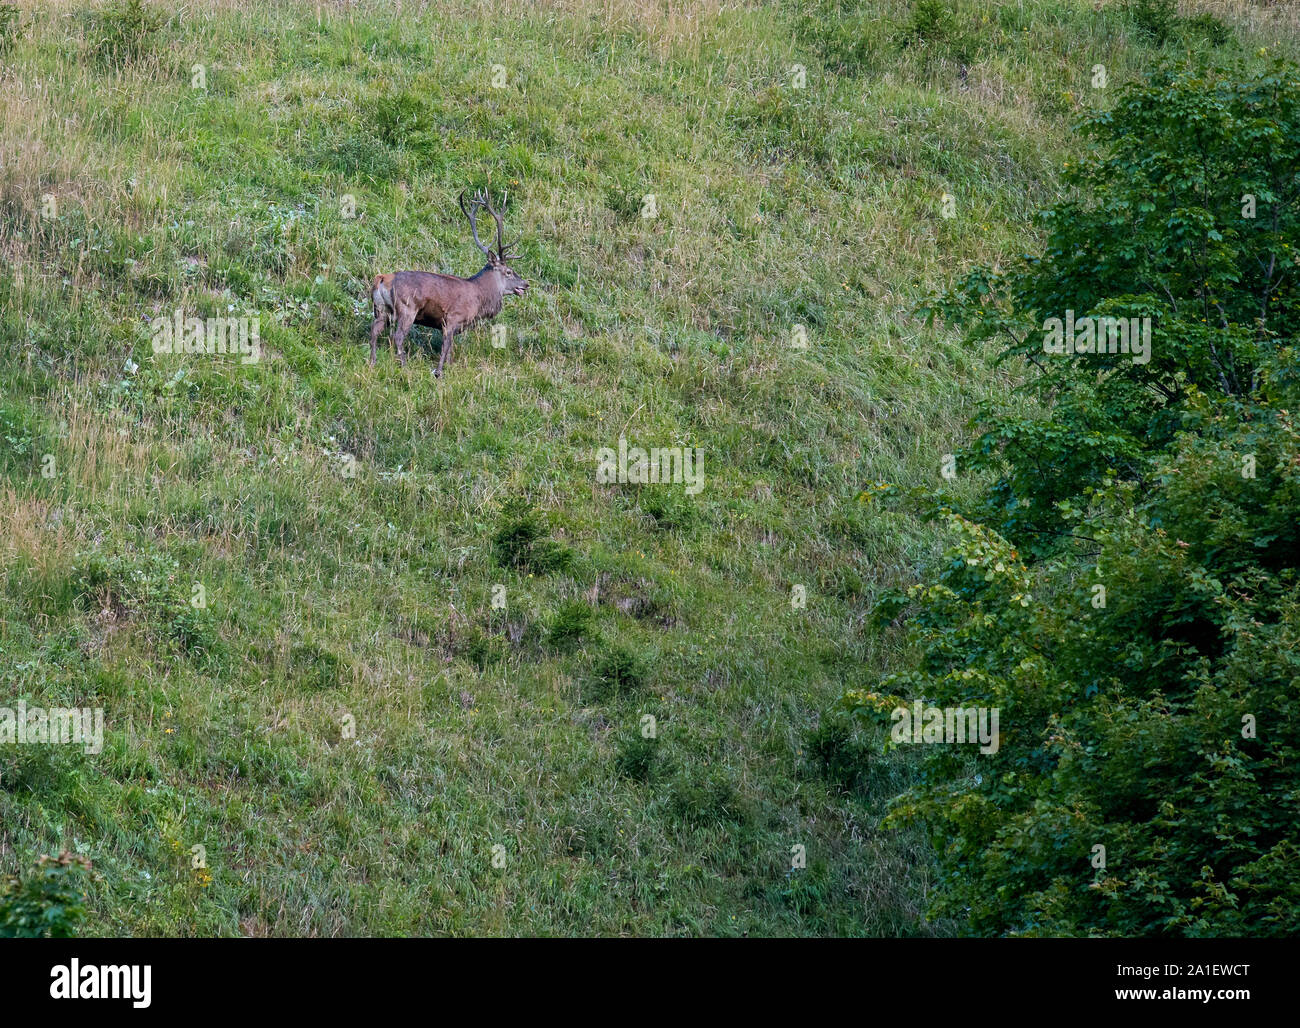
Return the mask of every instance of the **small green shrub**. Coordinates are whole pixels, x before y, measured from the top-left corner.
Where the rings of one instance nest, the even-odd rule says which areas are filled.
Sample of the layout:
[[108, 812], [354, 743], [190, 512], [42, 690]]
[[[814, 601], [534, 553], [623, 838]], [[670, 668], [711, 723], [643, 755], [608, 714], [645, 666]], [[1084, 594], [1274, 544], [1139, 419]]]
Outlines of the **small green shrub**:
[[636, 220], [640, 215], [643, 198], [631, 193], [622, 191], [616, 188], [611, 188], [606, 191], [605, 198], [605, 205], [618, 216], [620, 220], [631, 222]]
[[414, 92], [406, 91], [386, 96], [377, 101], [374, 109], [373, 122], [380, 139], [393, 148], [417, 152], [429, 147], [435, 138], [436, 121], [426, 98]]
[[842, 789], [851, 789], [857, 786], [867, 774], [872, 756], [871, 748], [856, 738], [853, 724], [844, 718], [828, 714], [822, 718], [817, 728], [808, 734], [807, 745], [810, 759], [826, 779]]
[[1183, 34], [1193, 39], [1202, 40], [1212, 47], [1222, 47], [1231, 42], [1234, 37], [1232, 28], [1208, 12], [1203, 12], [1182, 21]]
[[661, 745], [658, 739], [644, 737], [640, 732], [636, 731], [627, 735], [621, 742], [615, 760], [615, 768], [621, 776], [638, 782], [649, 783], [659, 778], [666, 769], [666, 761], [662, 754]]
[[0, 887], [0, 938], [74, 938], [77, 927], [86, 914], [83, 878], [91, 870], [91, 863], [86, 857], [64, 851], [58, 857], [42, 856], [33, 872], [25, 876], [10, 876]]
[[634, 651], [620, 644], [614, 644], [604, 651], [595, 662], [586, 693], [586, 699], [598, 702], [642, 689], [648, 683], [649, 673], [647, 663]]
[[675, 530], [688, 531], [696, 526], [700, 519], [699, 509], [693, 500], [679, 489], [650, 488], [640, 490], [639, 501], [641, 509], [654, 519], [656, 527], [662, 530]]
[[157, 37], [165, 21], [164, 16], [142, 0], [117, 0], [91, 13], [90, 45], [93, 55], [104, 65], [121, 66], [137, 60], [153, 52], [157, 47]]
[[502, 636], [484, 633], [476, 632], [466, 648], [465, 653], [467, 659], [481, 670], [486, 670], [490, 667], [501, 663], [506, 659], [507, 653], [506, 641]]
[[592, 609], [584, 600], [571, 600], [565, 602], [558, 611], [552, 624], [548, 637], [550, 644], [561, 649], [571, 649], [590, 633], [594, 617]]
[[22, 37], [24, 30], [20, 12], [14, 4], [6, 0], [0, 3], [0, 54], [8, 53], [12, 48], [17, 40]]
[[367, 132], [359, 132], [337, 139], [332, 139], [318, 149], [317, 158], [326, 166], [348, 176], [361, 176], [373, 182], [382, 182], [395, 178], [400, 168], [400, 160], [388, 143]]
[[1172, 33], [1178, 21], [1177, 0], [1130, 0], [1128, 10], [1136, 26], [1157, 45], [1163, 45]]
[[686, 825], [699, 827], [730, 822], [739, 823], [745, 819], [746, 808], [733, 782], [719, 769], [711, 769], [701, 774], [680, 773], [674, 781], [669, 799], [669, 809], [677, 820]]
[[324, 690], [337, 688], [342, 682], [345, 664], [337, 655], [313, 643], [293, 645], [290, 652], [289, 666], [294, 680], [311, 689]]
[[738, 109], [732, 116], [736, 128], [749, 138], [754, 152], [766, 159], [799, 157], [815, 165], [830, 167], [834, 164], [833, 125], [824, 105], [812, 103], [799, 92], [773, 87], [756, 94], [752, 102]]
[[946, 42], [956, 34], [956, 20], [950, 8], [950, 4], [942, 0], [917, 0], [904, 29], [902, 37], [905, 42], [926, 43], [932, 44]]
[[211, 614], [206, 607], [196, 607], [191, 603], [193, 582], [182, 577], [176, 560], [149, 548], [113, 554], [91, 551], [79, 555], [70, 571], [75, 602], [84, 609], [112, 610], [121, 615], [141, 618], [156, 639], [191, 657], [204, 658], [219, 650], [219, 637]]
[[0, 749], [0, 790], [17, 796], [26, 793], [34, 795], [57, 795], [60, 790], [74, 786], [75, 782], [66, 753], [67, 747], [43, 746], [5, 746]]
[[867, 73], [875, 57], [882, 48], [883, 36], [889, 29], [879, 18], [864, 10], [850, 11], [829, 3], [823, 7], [801, 4], [801, 11], [795, 22], [795, 36], [817, 52], [826, 68], [841, 75], [858, 76]]
[[963, 63], [972, 60], [983, 44], [978, 29], [973, 25], [969, 16], [959, 17], [951, 0], [918, 0], [897, 34], [896, 43], [905, 48], [919, 48], [928, 57], [940, 57]]
[[777, 892], [781, 901], [801, 916], [805, 917], [812, 916], [823, 908], [832, 891], [833, 885], [828, 868], [823, 862], [817, 862], [804, 869], [786, 871], [782, 888]]
[[573, 554], [568, 548], [546, 537], [547, 529], [542, 516], [532, 508], [527, 499], [513, 498], [503, 505], [499, 526], [493, 537], [492, 549], [495, 559], [503, 567], [543, 574], [567, 571], [573, 566]]
[[25, 407], [0, 407], [0, 469], [13, 468], [30, 465], [36, 451], [34, 445], [41, 433], [34, 416]]

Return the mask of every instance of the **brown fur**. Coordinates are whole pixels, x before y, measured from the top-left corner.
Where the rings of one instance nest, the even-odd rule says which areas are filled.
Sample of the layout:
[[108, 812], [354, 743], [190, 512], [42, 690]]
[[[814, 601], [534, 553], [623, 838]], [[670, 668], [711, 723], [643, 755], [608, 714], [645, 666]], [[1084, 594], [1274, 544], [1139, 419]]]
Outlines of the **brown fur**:
[[435, 376], [441, 376], [444, 363], [452, 357], [455, 334], [479, 321], [493, 318], [501, 311], [504, 295], [524, 295], [529, 285], [507, 264], [511, 257], [503, 248], [501, 219], [486, 199], [475, 199], [474, 205], [485, 205], [497, 220], [499, 248], [494, 252], [479, 244], [472, 209], [465, 209], [462, 195], [462, 207], [470, 221], [475, 241], [488, 257], [488, 264], [469, 279], [417, 270], [377, 275], [372, 281], [371, 292], [374, 314], [370, 335], [370, 366], [376, 364], [378, 336], [391, 323], [399, 363], [405, 364], [404, 341], [413, 324], [440, 329], [443, 341]]

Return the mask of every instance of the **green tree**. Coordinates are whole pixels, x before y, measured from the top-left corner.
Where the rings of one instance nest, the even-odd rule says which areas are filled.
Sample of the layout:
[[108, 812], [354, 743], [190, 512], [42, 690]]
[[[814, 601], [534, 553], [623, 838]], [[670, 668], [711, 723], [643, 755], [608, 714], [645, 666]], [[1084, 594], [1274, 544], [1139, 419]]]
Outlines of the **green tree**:
[[[998, 340], [1002, 360], [1023, 359], [1035, 367], [1024, 387], [1035, 403], [1029, 413], [986, 405], [976, 441], [961, 455], [962, 467], [992, 472], [996, 480], [974, 515], [1034, 555], [1050, 551], [1067, 528], [1056, 503], [1080, 498], [1112, 473], [1148, 485], [1153, 462], [1171, 446], [1192, 387], [1216, 400], [1249, 396], [1257, 388], [1259, 371], [1295, 325], [1300, 290], [1295, 270], [1300, 234], [1300, 90], [1294, 67], [1280, 62], [1256, 74], [1163, 69], [1121, 90], [1115, 108], [1086, 115], [1080, 127], [1080, 155], [1063, 172], [1071, 197], [1040, 217], [1047, 236], [1041, 254], [1025, 255], [1003, 271], [979, 268], [927, 306], [928, 314], [965, 327], [971, 341]], [[1069, 312], [1082, 317], [1151, 317], [1150, 361], [1120, 353], [1069, 358], [1044, 353], [1044, 324]]]
[[[849, 708], [884, 727], [893, 708], [914, 702], [999, 709], [1000, 747], [979, 757], [963, 746], [926, 746], [923, 784], [899, 800], [891, 817], [923, 821], [932, 832], [946, 875], [940, 911], [966, 918], [976, 934], [1124, 935], [1287, 935], [1300, 928], [1300, 582], [1300, 374], [1293, 343], [1300, 82], [1293, 67], [1278, 65], [1257, 74], [1163, 70], [1124, 90], [1115, 109], [1087, 118], [1088, 155], [1068, 176], [1077, 194], [1048, 214], [1045, 250], [1003, 273], [975, 272], [931, 309], [966, 324], [975, 339], [1004, 338], [1003, 357], [1033, 362], [1031, 412], [988, 409], [969, 462], [993, 472], [993, 485], [981, 505], [965, 514], [934, 504], [955, 538], [933, 580], [884, 597], [876, 613], [887, 620], [909, 611], [916, 668], [844, 697]], [[1149, 364], [1121, 355], [1044, 355], [1036, 324], [1067, 309], [1086, 314], [1149, 312], [1156, 324]], [[869, 503], [892, 492], [886, 487], [863, 493]]]

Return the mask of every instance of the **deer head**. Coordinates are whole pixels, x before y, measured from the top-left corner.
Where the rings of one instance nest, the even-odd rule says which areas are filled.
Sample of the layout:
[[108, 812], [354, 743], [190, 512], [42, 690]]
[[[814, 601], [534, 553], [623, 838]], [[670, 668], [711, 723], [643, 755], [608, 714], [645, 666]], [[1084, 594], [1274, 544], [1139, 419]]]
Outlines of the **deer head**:
[[[503, 216], [492, 205], [487, 191], [479, 191], [473, 196], [467, 205], [464, 192], [460, 193], [459, 201], [462, 210], [469, 222], [475, 243], [488, 259], [488, 263], [479, 275], [494, 275], [500, 288], [500, 295], [512, 294], [521, 297], [530, 286], [508, 263], [519, 258], [518, 254], [508, 252], [504, 239]], [[496, 222], [496, 251], [483, 245], [477, 233], [476, 214], [479, 209], [486, 209]], [[510, 245], [517, 245], [518, 240]]]

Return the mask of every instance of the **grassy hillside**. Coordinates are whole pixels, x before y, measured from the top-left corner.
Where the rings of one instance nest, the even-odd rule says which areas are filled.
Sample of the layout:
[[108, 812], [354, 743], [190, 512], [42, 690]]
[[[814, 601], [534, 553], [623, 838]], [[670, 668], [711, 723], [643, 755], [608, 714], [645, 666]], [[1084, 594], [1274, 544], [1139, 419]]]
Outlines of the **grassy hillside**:
[[[1229, 54], [1293, 47], [1295, 11], [1242, 3], [1191, 4], [1170, 28], [1144, 28], [1123, 5], [1068, 1], [921, 3], [372, 2], [304, 4], [215, 1], [143, 9], [43, 2], [0, 22], [0, 408], [0, 704], [104, 707], [104, 749], [0, 746], [0, 871], [23, 871], [42, 853], [70, 849], [94, 861], [86, 934], [934, 934], [961, 928], [926, 920], [931, 860], [921, 839], [879, 827], [887, 801], [909, 782], [907, 762], [880, 757], [829, 710], [842, 691], [896, 667], [899, 642], [867, 620], [877, 589], [911, 579], [936, 550], [930, 527], [855, 502], [864, 483], [933, 484], [980, 398], [1007, 391], [1010, 373], [915, 320], [912, 305], [967, 264], [1019, 252], [1071, 153], [1071, 117], [1108, 96], [1091, 85], [1097, 63], [1115, 84], [1166, 55], [1215, 47]], [[462, 188], [505, 190], [530, 292], [504, 309], [505, 348], [482, 327], [460, 338], [448, 376], [434, 380], [429, 350], [367, 368], [365, 283], [376, 271], [418, 268], [468, 274], [482, 265], [455, 202]], [[259, 317], [265, 359], [152, 353], [149, 321], [174, 313]], [[705, 488], [597, 484], [596, 450], [628, 445], [699, 447]]]

